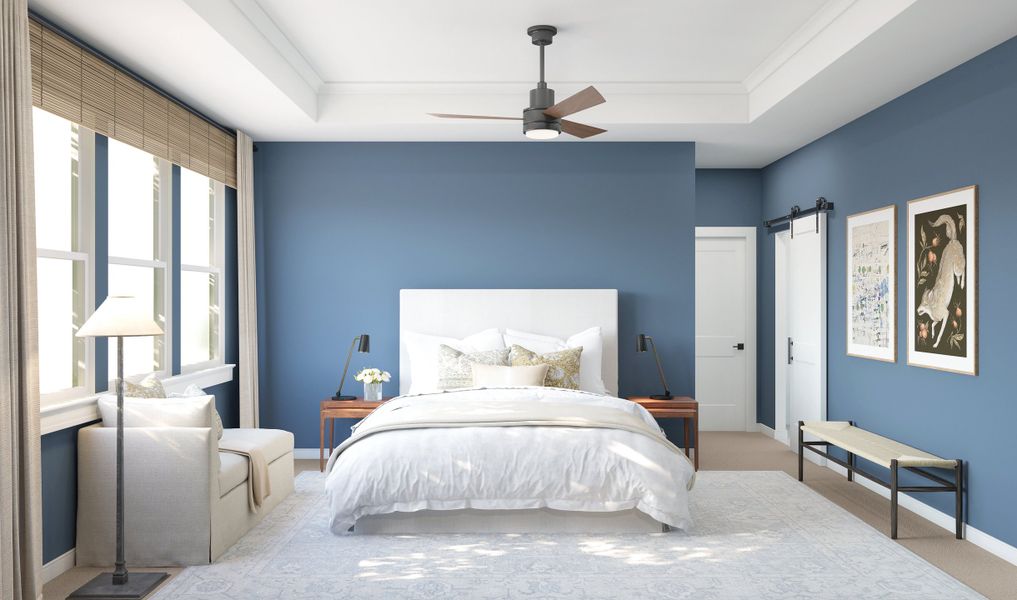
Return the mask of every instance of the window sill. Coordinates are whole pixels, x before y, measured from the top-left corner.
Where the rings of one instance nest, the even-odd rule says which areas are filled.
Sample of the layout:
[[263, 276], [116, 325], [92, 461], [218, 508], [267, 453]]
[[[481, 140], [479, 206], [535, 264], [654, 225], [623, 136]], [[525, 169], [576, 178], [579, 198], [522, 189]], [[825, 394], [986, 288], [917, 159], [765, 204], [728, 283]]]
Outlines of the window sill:
[[[101, 393], [50, 404], [41, 409], [41, 434], [44, 435], [68, 428], [99, 420], [97, 398], [110, 392]], [[193, 384], [205, 388], [232, 381], [235, 364], [224, 364], [196, 371], [176, 375], [162, 381], [167, 393], [178, 393]]]

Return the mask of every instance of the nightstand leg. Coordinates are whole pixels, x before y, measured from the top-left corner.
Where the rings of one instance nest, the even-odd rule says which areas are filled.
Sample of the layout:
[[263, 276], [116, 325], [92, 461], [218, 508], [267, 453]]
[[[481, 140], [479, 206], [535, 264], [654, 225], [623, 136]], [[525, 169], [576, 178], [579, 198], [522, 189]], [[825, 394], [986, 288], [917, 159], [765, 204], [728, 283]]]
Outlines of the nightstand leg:
[[693, 418], [694, 442], [694, 449], [695, 453], [694, 460], [694, 467], [697, 472], [699, 469], [699, 460], [700, 452], [699, 441], [698, 408], [698, 406], [695, 415]]
[[690, 436], [689, 417], [682, 418], [683, 424], [683, 443], [685, 450], [686, 457], [690, 457], [690, 447], [691, 445], [690, 440]]
[[319, 468], [320, 472], [323, 472], [325, 463], [324, 460], [324, 449], [325, 423], [325, 419], [324, 415], [320, 415], [320, 447]]
[[329, 456], [330, 458], [334, 448], [334, 432], [335, 418], [329, 418]]

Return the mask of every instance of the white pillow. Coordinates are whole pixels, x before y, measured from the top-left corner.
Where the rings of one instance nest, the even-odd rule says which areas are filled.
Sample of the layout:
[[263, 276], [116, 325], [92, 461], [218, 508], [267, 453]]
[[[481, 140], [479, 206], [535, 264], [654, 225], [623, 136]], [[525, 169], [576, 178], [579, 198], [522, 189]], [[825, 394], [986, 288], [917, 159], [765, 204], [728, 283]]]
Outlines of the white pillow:
[[549, 366], [547, 364], [527, 366], [503, 366], [472, 363], [473, 387], [505, 387], [528, 386], [542, 386]]
[[488, 329], [459, 340], [459, 339], [423, 334], [406, 330], [400, 332], [405, 345], [410, 364], [411, 385], [408, 394], [414, 394], [438, 391], [438, 359], [440, 345], [446, 345], [462, 352], [473, 352], [506, 349], [506, 345], [498, 329]]
[[[213, 422], [214, 396], [168, 399], [138, 398], [124, 397], [124, 427], [211, 427]], [[98, 406], [104, 427], [117, 427], [117, 399], [115, 395], [103, 395], [98, 398]]]
[[[203, 397], [209, 395], [201, 387], [196, 384], [191, 384], [182, 392], [175, 392], [166, 394], [166, 398], [186, 398]], [[213, 423], [217, 433], [217, 439], [221, 440], [223, 436], [224, 428], [221, 418], [213, 401]]]
[[602, 378], [603, 344], [601, 333], [601, 329], [598, 325], [573, 335], [567, 339], [510, 329], [506, 329], [504, 336], [504, 341], [507, 346], [515, 344], [528, 349], [538, 354], [544, 354], [579, 347], [583, 348], [580, 360], [580, 390], [607, 395], [608, 391]]

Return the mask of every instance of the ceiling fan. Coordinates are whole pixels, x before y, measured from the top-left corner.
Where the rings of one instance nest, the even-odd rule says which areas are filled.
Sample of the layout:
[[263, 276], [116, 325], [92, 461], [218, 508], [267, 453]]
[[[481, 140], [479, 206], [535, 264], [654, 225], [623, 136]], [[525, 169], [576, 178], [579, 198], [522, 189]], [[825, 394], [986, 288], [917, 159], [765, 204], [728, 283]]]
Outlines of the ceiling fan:
[[563, 119], [565, 117], [605, 102], [604, 98], [592, 85], [555, 104], [553, 89], [548, 88], [544, 78], [544, 47], [551, 44], [557, 31], [556, 27], [548, 25], [535, 25], [527, 29], [527, 34], [531, 36], [532, 43], [540, 48], [540, 80], [535, 89], [530, 90], [530, 103], [528, 108], [524, 109], [522, 117], [489, 116], [439, 113], [427, 113], [432, 116], [441, 118], [495, 120], [523, 120], [523, 132], [529, 139], [546, 140], [556, 138], [562, 132], [581, 138], [588, 138], [605, 132], [607, 130]]

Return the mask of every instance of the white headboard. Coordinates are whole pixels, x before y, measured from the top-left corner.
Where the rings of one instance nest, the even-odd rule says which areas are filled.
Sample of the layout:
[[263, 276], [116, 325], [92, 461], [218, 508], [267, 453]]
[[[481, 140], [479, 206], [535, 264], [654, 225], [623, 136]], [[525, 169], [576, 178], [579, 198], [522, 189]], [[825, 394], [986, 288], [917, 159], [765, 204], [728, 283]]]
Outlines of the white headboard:
[[[564, 338], [594, 326], [601, 326], [603, 342], [603, 358], [602, 377], [607, 390], [615, 396], [618, 391], [618, 330], [617, 289], [405, 289], [400, 291], [400, 332], [407, 330], [426, 334], [462, 338], [486, 329], [495, 328], [502, 330], [508, 328]], [[411, 375], [405, 343], [400, 334], [400, 360], [399, 379], [400, 395], [410, 389]]]

